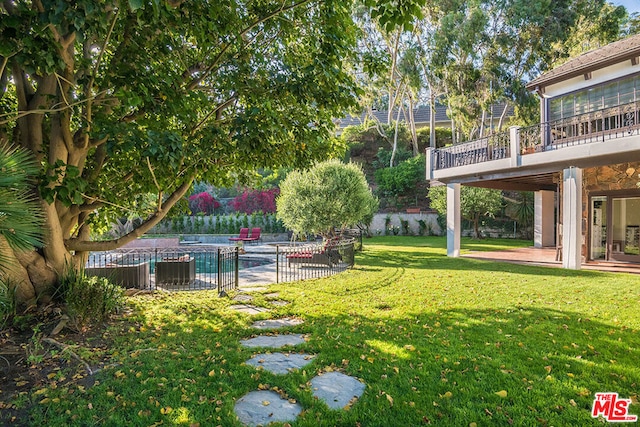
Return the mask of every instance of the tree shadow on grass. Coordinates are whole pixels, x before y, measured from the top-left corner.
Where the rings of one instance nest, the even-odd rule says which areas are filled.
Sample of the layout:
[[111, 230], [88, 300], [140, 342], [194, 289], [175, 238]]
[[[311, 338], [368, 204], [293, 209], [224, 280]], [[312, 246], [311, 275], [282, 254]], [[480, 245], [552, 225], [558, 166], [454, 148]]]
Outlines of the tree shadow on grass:
[[[185, 422], [189, 424], [239, 426], [233, 410], [235, 400], [247, 393], [262, 388], [275, 389], [301, 404], [305, 410], [295, 426], [369, 425], [374, 426], [437, 424], [442, 425], [601, 425], [589, 415], [595, 392], [612, 391], [627, 399], [638, 392], [640, 381], [640, 333], [633, 329], [588, 319], [585, 315], [562, 310], [524, 306], [490, 309], [420, 309], [418, 304], [404, 306], [393, 298], [379, 302], [363, 294], [344, 297], [340, 314], [326, 314], [326, 308], [310, 304], [316, 287], [312, 287], [279, 315], [304, 317], [305, 323], [288, 330], [308, 334], [309, 341], [291, 350], [315, 355], [310, 366], [280, 376], [245, 365], [245, 361], [260, 350], [241, 348], [240, 340], [257, 331], [247, 329], [251, 319], [227, 311], [223, 303], [203, 301], [202, 294], [190, 301], [148, 301], [159, 305], [153, 312], [141, 313], [124, 322], [131, 326], [117, 342], [120, 364], [99, 374], [97, 386], [81, 391], [66, 387], [62, 400], [48, 392], [35, 398], [49, 401], [34, 405], [33, 422], [45, 425], [144, 425]], [[334, 369], [361, 379], [366, 385], [365, 394], [346, 410], [332, 411], [314, 397], [308, 382], [318, 373]], [[631, 406], [631, 414], [640, 413], [638, 405]], [[332, 283], [319, 284], [330, 293]]]
[[356, 260], [356, 268], [365, 271], [376, 271], [381, 268], [394, 268], [440, 270], [447, 270], [501, 272], [562, 277], [598, 277], [608, 273], [595, 271], [573, 270], [551, 267], [525, 265], [489, 260], [482, 260], [467, 258], [454, 258], [432, 251], [417, 251], [379, 252], [365, 252]]
[[[353, 417], [343, 414], [322, 414], [328, 425], [363, 420], [368, 425], [418, 425], [426, 421], [453, 425], [601, 425], [601, 421], [591, 418], [590, 412], [595, 392], [615, 391], [623, 398], [636, 397], [640, 386], [640, 333], [635, 330], [590, 320], [577, 314], [558, 310], [524, 307], [502, 310], [447, 310], [436, 313], [407, 313], [404, 318], [388, 317], [394, 306], [380, 306], [380, 315], [363, 316], [353, 312], [344, 316], [311, 318], [307, 325], [314, 328], [307, 350], [318, 355], [314, 366], [343, 365], [343, 370], [362, 379], [368, 385], [366, 394], [351, 410]], [[631, 414], [640, 414], [640, 405], [631, 406]], [[385, 395], [393, 397], [396, 403], [390, 406]], [[375, 419], [366, 418], [375, 413]]]

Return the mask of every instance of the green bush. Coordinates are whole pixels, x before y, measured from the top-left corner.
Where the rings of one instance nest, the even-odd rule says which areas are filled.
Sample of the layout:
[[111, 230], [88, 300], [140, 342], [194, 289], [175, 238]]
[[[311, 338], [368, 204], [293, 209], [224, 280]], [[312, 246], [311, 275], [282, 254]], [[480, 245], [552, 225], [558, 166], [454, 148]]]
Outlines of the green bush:
[[[379, 148], [377, 153], [376, 158], [372, 163], [373, 167], [377, 169], [385, 168], [389, 167], [392, 155], [392, 151], [383, 148]], [[412, 151], [402, 148], [398, 148], [395, 155], [394, 160], [394, 166], [397, 166], [401, 163], [411, 158], [413, 155]]]
[[[386, 136], [386, 138], [381, 135], [372, 121], [368, 121], [360, 125], [352, 126], [348, 126], [343, 129], [340, 138], [347, 143], [351, 155], [356, 156], [360, 155], [365, 147], [370, 146], [389, 146], [390, 141], [393, 141], [395, 132], [395, 123], [379, 125]], [[403, 148], [410, 148], [410, 133], [405, 123], [400, 123], [398, 131], [398, 147]]]
[[[440, 148], [452, 143], [452, 139], [451, 128], [436, 127], [436, 148]], [[419, 147], [426, 148], [430, 146], [430, 127], [425, 127], [417, 130], [417, 136]]]
[[281, 193], [277, 200], [277, 215], [286, 227], [298, 235], [302, 235], [306, 233], [317, 234], [327, 237], [333, 234], [334, 229], [343, 229], [361, 222], [370, 222], [378, 207], [377, 199], [373, 196], [360, 166], [350, 163], [344, 164], [334, 160], [319, 163], [307, 171], [292, 171], [281, 184]]
[[410, 232], [409, 221], [401, 218], [400, 220], [402, 232], [403, 235], [407, 235], [411, 234]]
[[62, 279], [60, 285], [60, 293], [66, 304], [68, 314], [78, 326], [82, 326], [86, 325], [90, 322], [100, 322], [106, 320], [109, 315], [115, 312], [124, 306], [124, 289], [121, 287], [110, 282], [108, 279], [100, 277], [89, 277], [84, 274], [84, 271], [78, 272], [74, 270], [70, 269]]
[[424, 156], [420, 155], [403, 162], [396, 167], [379, 169], [375, 172], [375, 179], [378, 186], [378, 190], [382, 196], [388, 196], [395, 197], [403, 195], [413, 189], [420, 179], [424, 179], [425, 167]]

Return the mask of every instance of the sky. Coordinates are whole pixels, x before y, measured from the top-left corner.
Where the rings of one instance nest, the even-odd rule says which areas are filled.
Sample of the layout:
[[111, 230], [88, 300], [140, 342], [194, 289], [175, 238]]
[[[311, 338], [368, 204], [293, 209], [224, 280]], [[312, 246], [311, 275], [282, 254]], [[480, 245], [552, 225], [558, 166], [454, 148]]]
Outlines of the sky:
[[631, 13], [636, 12], [640, 12], [640, 0], [611, 0], [611, 3], [618, 5], [622, 5], [626, 7], [627, 10]]

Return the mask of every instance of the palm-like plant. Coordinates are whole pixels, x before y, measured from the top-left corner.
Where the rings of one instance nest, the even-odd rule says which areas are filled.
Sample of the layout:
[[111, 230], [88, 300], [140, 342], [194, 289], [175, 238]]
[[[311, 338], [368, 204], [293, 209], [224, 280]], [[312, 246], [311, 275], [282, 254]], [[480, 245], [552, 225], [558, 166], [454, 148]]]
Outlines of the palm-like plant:
[[[38, 169], [36, 163], [27, 152], [21, 149], [0, 145], [0, 237], [4, 238], [12, 250], [27, 250], [42, 244], [42, 231], [43, 215], [31, 188], [29, 179], [37, 173]], [[8, 254], [0, 248], [0, 272], [10, 268]]]
[[517, 193], [515, 198], [505, 197], [507, 204], [505, 212], [507, 216], [515, 220], [519, 224], [520, 230], [524, 233], [524, 237], [529, 239], [533, 237], [533, 231], [532, 227], [534, 220], [534, 214], [535, 210], [534, 205], [534, 192], [523, 192]]

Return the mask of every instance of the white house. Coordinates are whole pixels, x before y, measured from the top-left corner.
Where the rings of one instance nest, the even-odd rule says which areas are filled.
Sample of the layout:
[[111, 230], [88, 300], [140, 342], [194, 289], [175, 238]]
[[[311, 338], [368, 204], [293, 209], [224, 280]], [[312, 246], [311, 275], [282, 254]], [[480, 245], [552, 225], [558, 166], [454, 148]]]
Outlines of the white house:
[[458, 256], [460, 247], [460, 185], [467, 185], [510, 190], [535, 191], [535, 213], [534, 242], [536, 247], [557, 246], [565, 268], [579, 269], [582, 263], [591, 261], [640, 263], [640, 110], [640, 35], [635, 35], [584, 54], [538, 77], [527, 86], [540, 96], [540, 124], [526, 128], [512, 127], [507, 132], [437, 150], [427, 149], [427, 180], [447, 184], [447, 250], [449, 256]]

